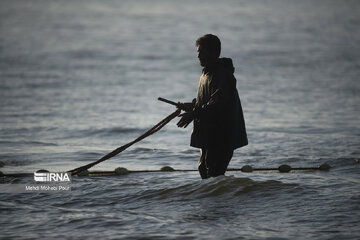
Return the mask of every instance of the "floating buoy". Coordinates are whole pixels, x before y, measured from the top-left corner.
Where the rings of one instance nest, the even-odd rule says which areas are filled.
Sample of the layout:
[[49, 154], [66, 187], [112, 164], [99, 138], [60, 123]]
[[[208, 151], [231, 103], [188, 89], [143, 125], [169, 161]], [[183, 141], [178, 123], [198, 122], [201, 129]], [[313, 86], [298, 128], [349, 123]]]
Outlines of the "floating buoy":
[[116, 168], [114, 171], [116, 176], [117, 175], [124, 175], [129, 173], [129, 170], [125, 168], [121, 167]]
[[49, 173], [49, 171], [45, 169], [39, 169], [41, 170], [37, 170], [36, 173]]
[[253, 172], [253, 170], [252, 166], [248, 165], [246, 165], [242, 167], [241, 170], [243, 172]]
[[163, 166], [160, 170], [160, 171], [164, 171], [168, 172], [175, 171], [172, 167], [168, 166]]
[[331, 168], [329, 164], [325, 163], [324, 163], [319, 166], [319, 170], [329, 170]]
[[360, 163], [360, 158], [354, 161], [357, 163]]
[[83, 170], [85, 171], [82, 171], [76, 174], [78, 176], [89, 176], [90, 172], [87, 170]]
[[282, 172], [283, 173], [291, 171], [291, 166], [290, 166], [286, 164], [282, 164], [284, 165], [280, 165], [278, 168], [279, 172]]
[[5, 166], [5, 163], [1, 161], [0, 162], [0, 168]]

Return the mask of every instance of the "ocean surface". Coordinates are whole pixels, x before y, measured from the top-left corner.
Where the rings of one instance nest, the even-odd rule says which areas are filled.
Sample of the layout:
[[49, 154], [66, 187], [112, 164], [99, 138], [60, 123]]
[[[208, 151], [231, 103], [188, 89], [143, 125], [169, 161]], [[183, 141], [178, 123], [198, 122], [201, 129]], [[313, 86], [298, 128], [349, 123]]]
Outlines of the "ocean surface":
[[[157, 101], [159, 96], [175, 101], [190, 101], [195, 97], [201, 69], [197, 59], [195, 40], [206, 33], [217, 34], [222, 41], [222, 57], [232, 57], [236, 71], [237, 85], [244, 111], [250, 145], [236, 150], [229, 168], [240, 168], [245, 165], [276, 168], [284, 163], [294, 167], [315, 167], [326, 162], [332, 167], [329, 171], [255, 172], [227, 172], [226, 176], [202, 180], [197, 172], [152, 172], [110, 177], [73, 177], [70, 192], [56, 193], [0, 193], [0, 239], [234, 239], [360, 239], [360, 165], [356, 162], [360, 157], [360, 1], [337, 1], [323, 0], [295, 1], [287, 0], [225, 1], [101, 0], [1, 0], [0, 8], [0, 160], [3, 164], [0, 171], [4, 173], [31, 173], [37, 170], [66, 171], [96, 160], [116, 148], [133, 140], [175, 110], [173, 106]], [[178, 169], [197, 169], [199, 151], [189, 146], [191, 127], [179, 130], [174, 119], [159, 132], [132, 146], [117, 156], [89, 170], [111, 170], [122, 167], [132, 170], [157, 170], [166, 165]], [[1, 184], [34, 184], [33, 177], [1, 177]]]

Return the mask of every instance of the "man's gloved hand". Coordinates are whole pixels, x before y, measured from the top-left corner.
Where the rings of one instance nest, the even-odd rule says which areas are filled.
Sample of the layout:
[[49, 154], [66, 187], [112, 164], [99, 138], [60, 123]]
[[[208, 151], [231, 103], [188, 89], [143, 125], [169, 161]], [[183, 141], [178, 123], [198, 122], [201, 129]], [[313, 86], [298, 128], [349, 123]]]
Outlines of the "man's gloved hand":
[[191, 102], [184, 103], [178, 102], [178, 106], [177, 107], [182, 110], [186, 112], [190, 112], [194, 110], [193, 109], [195, 106], [196, 99], [195, 99]]
[[181, 118], [177, 124], [178, 127], [181, 127], [186, 128], [193, 120], [194, 119], [193, 112], [186, 112], [178, 116], [180, 117], [181, 117]]

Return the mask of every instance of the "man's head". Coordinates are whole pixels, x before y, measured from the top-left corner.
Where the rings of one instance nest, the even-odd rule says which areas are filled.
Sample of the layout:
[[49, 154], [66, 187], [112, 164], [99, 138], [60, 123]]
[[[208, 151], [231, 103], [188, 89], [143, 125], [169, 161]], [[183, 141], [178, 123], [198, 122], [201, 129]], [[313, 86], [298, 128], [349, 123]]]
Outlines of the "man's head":
[[196, 44], [197, 49], [198, 53], [198, 57], [200, 62], [200, 65], [204, 67], [208, 67], [214, 64], [219, 57], [220, 56], [221, 48], [221, 43], [218, 37], [214, 35], [210, 34], [207, 34], [197, 39]]

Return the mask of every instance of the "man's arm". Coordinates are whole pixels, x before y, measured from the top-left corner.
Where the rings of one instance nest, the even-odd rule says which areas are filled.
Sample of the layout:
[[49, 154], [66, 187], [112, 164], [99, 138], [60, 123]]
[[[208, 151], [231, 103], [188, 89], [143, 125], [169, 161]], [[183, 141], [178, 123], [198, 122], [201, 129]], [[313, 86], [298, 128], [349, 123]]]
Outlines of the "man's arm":
[[178, 108], [186, 112], [182, 114], [180, 116], [182, 117], [177, 124], [178, 127], [182, 127], [185, 128], [193, 121], [194, 117], [194, 111], [196, 99], [195, 100], [194, 98], [192, 102], [182, 103], [179, 102], [178, 104]]
[[225, 74], [219, 78], [215, 88], [213, 88], [212, 93], [208, 101], [204, 104], [200, 106], [196, 106], [194, 109], [194, 118], [199, 118], [206, 117], [204, 118], [212, 117], [219, 114], [219, 111], [223, 110], [229, 107], [229, 104], [231, 104], [234, 89], [236, 89], [236, 80], [233, 75]]
[[199, 118], [201, 113], [202, 114], [205, 112], [212, 111], [218, 104], [219, 101], [215, 100], [218, 96], [217, 97], [219, 90], [218, 88], [211, 96], [208, 102], [205, 104], [199, 107], [195, 107], [196, 98], [191, 102], [193, 103], [184, 103], [184, 108], [186, 104], [187, 108], [188, 107], [186, 112], [180, 115], [178, 115], [182, 117], [178, 123], [177, 124], [178, 127], [182, 127], [186, 128], [195, 118]]

